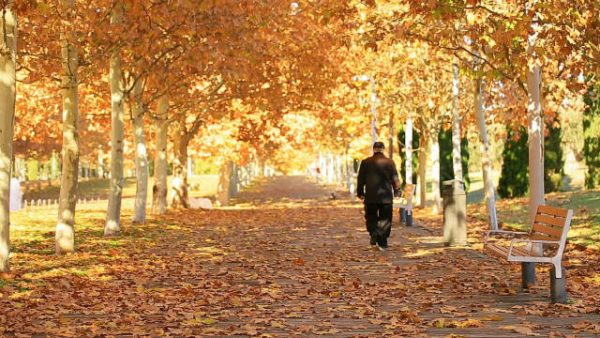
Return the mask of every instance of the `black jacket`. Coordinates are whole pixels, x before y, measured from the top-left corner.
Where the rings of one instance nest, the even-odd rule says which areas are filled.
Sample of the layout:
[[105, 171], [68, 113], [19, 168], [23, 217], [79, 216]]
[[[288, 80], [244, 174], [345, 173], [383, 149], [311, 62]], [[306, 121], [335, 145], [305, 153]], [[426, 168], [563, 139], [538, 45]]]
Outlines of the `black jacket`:
[[398, 174], [394, 161], [388, 158], [379, 151], [372, 156], [363, 160], [360, 165], [357, 181], [357, 196], [365, 198], [365, 203], [382, 203], [384, 204], [393, 203], [394, 195], [397, 195], [400, 185]]

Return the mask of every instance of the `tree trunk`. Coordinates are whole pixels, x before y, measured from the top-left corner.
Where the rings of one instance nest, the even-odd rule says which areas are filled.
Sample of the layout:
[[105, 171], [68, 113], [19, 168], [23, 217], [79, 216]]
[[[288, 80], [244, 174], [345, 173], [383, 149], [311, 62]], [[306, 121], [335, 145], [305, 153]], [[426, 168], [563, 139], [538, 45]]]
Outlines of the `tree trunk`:
[[101, 147], [100, 147], [98, 151], [97, 162], [98, 160], [98, 177], [100, 178], [104, 178], [106, 173], [105, 169], [104, 156], [104, 152]]
[[419, 208], [425, 208], [427, 203], [427, 196], [426, 198], [427, 191], [426, 187], [427, 159], [427, 148], [429, 143], [429, 139], [428, 134], [422, 132], [420, 139], [419, 152], [419, 166], [418, 170], [419, 178]]
[[176, 135], [175, 142], [175, 150], [176, 152], [174, 168], [174, 176], [181, 180], [181, 184], [180, 191], [178, 192], [173, 191], [172, 203], [178, 203], [185, 208], [189, 208], [188, 197], [188, 184], [187, 169], [188, 147], [190, 139], [183, 129], [182, 124], [186, 122], [184, 120], [179, 122], [179, 129]]
[[16, 14], [12, 9], [13, 1], [9, 0], [0, 14], [0, 36], [5, 37], [0, 40], [0, 86], [0, 196], [3, 196], [0, 200], [0, 272], [5, 272], [9, 271], [9, 256], [10, 246], [9, 233], [10, 221], [9, 204], [12, 156], [12, 142], [14, 130], [14, 123], [16, 92], [16, 62], [17, 40], [17, 19]]
[[154, 166], [154, 176], [153, 199], [153, 209], [156, 214], [162, 214], [166, 213], [167, 207], [167, 171], [168, 161], [167, 157], [168, 137], [168, 114], [169, 104], [168, 97], [164, 96], [160, 98], [158, 105], [158, 112], [157, 114], [159, 119], [156, 123], [156, 154]]
[[[57, 254], [69, 253], [74, 251], [74, 227], [77, 198], [78, 172], [79, 166], [78, 121], [78, 51], [75, 45], [76, 37], [69, 23], [65, 21], [62, 25], [61, 39], [62, 75], [63, 132], [62, 159], [62, 168], [58, 220], [55, 233], [55, 249]], [[75, 18], [76, 5], [75, 0], [61, 0], [62, 11], [65, 16], [65, 20], [71, 20]]]
[[148, 182], [149, 176], [148, 159], [145, 135], [145, 130], [144, 117], [145, 111], [142, 100], [143, 88], [143, 81], [138, 81], [134, 87], [132, 93], [132, 111], [135, 145], [136, 152], [135, 156], [136, 184], [136, 192], [134, 212], [133, 223], [145, 223], [146, 215], [146, 210], [148, 191]]
[[479, 132], [481, 144], [482, 166], [485, 200], [490, 224], [492, 230], [498, 230], [498, 226], [496, 214], [495, 188], [494, 186], [492, 166], [492, 161], [490, 153], [490, 143], [483, 109], [482, 90], [482, 81], [481, 77], [475, 78], [475, 91], [474, 95], [475, 103], [475, 111]]
[[544, 191], [544, 158], [543, 145], [544, 141], [543, 124], [541, 101], [541, 69], [539, 63], [540, 62], [535, 52], [535, 48], [538, 37], [536, 33], [539, 27], [538, 16], [536, 13], [532, 27], [532, 33], [528, 37], [528, 69], [527, 78], [528, 100], [528, 135], [529, 157], [529, 210], [530, 224], [532, 224], [536, 214], [537, 206], [545, 204]]
[[394, 150], [395, 131], [394, 124], [394, 115], [393, 110], [390, 111], [389, 120], [389, 141], [388, 139], [389, 147], [388, 152], [389, 158], [393, 160]]
[[454, 179], [464, 181], [463, 175], [461, 157], [461, 144], [460, 121], [458, 102], [459, 96], [459, 69], [457, 64], [453, 64], [453, 79], [452, 83], [453, 103], [453, 118], [452, 129], [453, 159]]
[[233, 167], [233, 161], [224, 161], [221, 166], [219, 178], [218, 188], [217, 199], [221, 206], [226, 206], [229, 204], [230, 194], [230, 184], [231, 174]]
[[[412, 179], [412, 174], [413, 170], [412, 163], [412, 147], [413, 125], [413, 121], [412, 117], [408, 117], [406, 121], [405, 136], [405, 146], [406, 160], [405, 165], [406, 171], [405, 176], [406, 174], [405, 180], [406, 184], [413, 184]], [[408, 199], [406, 208], [407, 212], [412, 212], [412, 196]]]
[[235, 196], [239, 191], [239, 168], [235, 163], [231, 162], [230, 164], [231, 168], [230, 170], [229, 187], [229, 196], [230, 198]]
[[437, 136], [439, 132], [437, 130], [433, 132], [434, 136], [430, 138], [431, 144], [431, 160], [432, 164], [431, 173], [432, 180], [433, 206], [432, 211], [435, 215], [441, 213], [442, 209], [442, 203], [440, 189], [440, 148], [438, 138]]
[[[123, 79], [120, 50], [120, 47], [114, 47], [111, 53], [109, 78], [111, 93], [111, 163], [109, 200], [104, 234], [108, 236], [117, 234], [121, 231], [120, 220], [122, 193], [124, 183], [123, 170], [124, 155], [123, 151], [124, 141], [124, 106]], [[111, 25], [121, 25], [123, 18], [123, 4], [120, 0], [115, 6], [111, 14]]]
[[[53, 151], [51, 156], [50, 173], [50, 178], [53, 180], [59, 178], [59, 163], [58, 154], [54, 151]], [[64, 101], [63, 104], [64, 106]], [[64, 130], [64, 125], [63, 128]]]

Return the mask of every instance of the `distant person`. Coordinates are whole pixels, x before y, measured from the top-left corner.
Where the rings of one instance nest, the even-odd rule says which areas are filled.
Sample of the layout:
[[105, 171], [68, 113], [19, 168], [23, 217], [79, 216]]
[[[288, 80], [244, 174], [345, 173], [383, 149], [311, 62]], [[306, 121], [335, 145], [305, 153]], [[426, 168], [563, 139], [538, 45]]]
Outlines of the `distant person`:
[[22, 194], [20, 181], [16, 177], [12, 177], [10, 181], [10, 193], [9, 208], [11, 212], [13, 211], [17, 211], [21, 210], [22, 206]]
[[377, 245], [379, 249], [383, 251], [387, 249], [388, 245], [388, 240], [391, 230], [393, 210], [393, 201], [394, 197], [399, 195], [400, 184], [397, 170], [394, 161], [386, 157], [383, 153], [385, 147], [383, 142], [375, 142], [373, 146], [373, 155], [363, 160], [360, 165], [357, 180], [357, 196], [364, 201], [365, 217], [367, 229], [370, 235], [370, 245]]

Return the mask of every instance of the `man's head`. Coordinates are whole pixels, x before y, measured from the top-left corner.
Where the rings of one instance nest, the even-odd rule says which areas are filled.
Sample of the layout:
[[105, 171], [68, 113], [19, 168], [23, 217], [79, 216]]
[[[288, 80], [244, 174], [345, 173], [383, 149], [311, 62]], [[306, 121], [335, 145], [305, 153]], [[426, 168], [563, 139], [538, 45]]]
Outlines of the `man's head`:
[[378, 141], [373, 144], [373, 153], [377, 153], [378, 152], [382, 153], [384, 151], [385, 147], [384, 143], [380, 141]]

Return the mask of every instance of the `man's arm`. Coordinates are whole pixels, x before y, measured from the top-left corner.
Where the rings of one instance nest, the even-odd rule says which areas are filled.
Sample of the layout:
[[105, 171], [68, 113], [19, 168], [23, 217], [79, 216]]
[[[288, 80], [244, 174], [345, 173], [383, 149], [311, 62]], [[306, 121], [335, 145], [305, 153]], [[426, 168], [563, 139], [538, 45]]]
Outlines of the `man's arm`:
[[400, 197], [400, 188], [401, 186], [397, 169], [394, 161], [392, 159], [391, 163], [392, 177], [392, 183], [394, 191], [394, 196], [398, 197], [399, 195]]
[[358, 172], [357, 179], [357, 196], [362, 199], [365, 195], [365, 190], [364, 192], [365, 184], [365, 170], [364, 165], [365, 161], [361, 161]]

